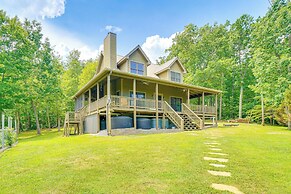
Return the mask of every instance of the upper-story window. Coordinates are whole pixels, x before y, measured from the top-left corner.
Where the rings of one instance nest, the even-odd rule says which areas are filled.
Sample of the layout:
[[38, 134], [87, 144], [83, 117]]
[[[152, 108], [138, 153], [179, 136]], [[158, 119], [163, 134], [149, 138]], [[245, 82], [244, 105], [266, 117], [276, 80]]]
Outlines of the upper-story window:
[[180, 73], [171, 71], [171, 81], [178, 82], [180, 83], [181, 81], [181, 74]]
[[145, 67], [144, 69], [144, 64], [131, 61], [130, 64], [130, 72], [134, 74], [143, 75], [144, 75]]

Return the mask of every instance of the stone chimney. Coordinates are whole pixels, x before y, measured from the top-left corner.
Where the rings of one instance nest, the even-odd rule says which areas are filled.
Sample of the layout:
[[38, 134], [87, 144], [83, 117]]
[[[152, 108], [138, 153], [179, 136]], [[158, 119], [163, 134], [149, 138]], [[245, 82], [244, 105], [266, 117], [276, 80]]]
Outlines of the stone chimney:
[[105, 67], [113, 69], [117, 69], [117, 55], [116, 38], [116, 34], [111, 32], [110, 31], [104, 40], [104, 63]]

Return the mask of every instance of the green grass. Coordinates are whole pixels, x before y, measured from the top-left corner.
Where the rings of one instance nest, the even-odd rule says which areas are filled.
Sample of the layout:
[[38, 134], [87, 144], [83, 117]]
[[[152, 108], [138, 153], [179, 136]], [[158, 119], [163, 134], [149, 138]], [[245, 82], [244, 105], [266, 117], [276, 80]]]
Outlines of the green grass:
[[[0, 183], [1, 193], [140, 193], [220, 193], [210, 187], [211, 183], [229, 184], [235, 186], [245, 193], [291, 193], [291, 132], [282, 127], [277, 127], [242, 124], [238, 127], [220, 127], [199, 131], [170, 134], [139, 135], [135, 136], [98, 137], [89, 135], [62, 137], [62, 133], [54, 131], [45, 132], [40, 136], [36, 136], [34, 131], [21, 134], [18, 145], [0, 154]], [[202, 157], [207, 156], [208, 148], [203, 142], [211, 141], [205, 138], [213, 135], [224, 136], [218, 140], [224, 153], [228, 153], [229, 161], [225, 170], [232, 173], [232, 177], [216, 177], [206, 171], [216, 168], [208, 165], [209, 161], [204, 161]]]

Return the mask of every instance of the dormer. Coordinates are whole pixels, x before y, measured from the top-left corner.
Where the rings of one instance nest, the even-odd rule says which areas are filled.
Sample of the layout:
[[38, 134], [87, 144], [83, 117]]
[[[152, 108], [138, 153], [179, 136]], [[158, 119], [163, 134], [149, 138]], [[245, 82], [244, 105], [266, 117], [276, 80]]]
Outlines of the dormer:
[[182, 83], [183, 83], [183, 77], [185, 73], [187, 73], [186, 69], [177, 57], [175, 57], [161, 65], [153, 65], [155, 64], [150, 65], [148, 69], [149, 69], [150, 76], [175, 82]]
[[136, 47], [130, 52], [125, 56], [118, 61], [117, 66], [121, 71], [127, 72], [143, 76], [147, 76], [147, 67], [152, 63], [139, 45]]

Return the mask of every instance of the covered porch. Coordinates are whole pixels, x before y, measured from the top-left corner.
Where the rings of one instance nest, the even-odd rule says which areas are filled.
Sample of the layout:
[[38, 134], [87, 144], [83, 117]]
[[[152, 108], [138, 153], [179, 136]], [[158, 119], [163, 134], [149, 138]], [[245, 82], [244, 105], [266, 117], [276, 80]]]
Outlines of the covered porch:
[[[136, 118], [144, 115], [148, 115], [156, 118], [156, 129], [159, 129], [159, 118], [171, 117], [171, 118], [178, 126], [176, 127], [184, 128], [184, 122], [180, 114], [187, 112], [192, 114], [193, 119], [200, 120], [199, 128], [204, 128], [209, 122], [213, 125], [217, 125], [217, 98], [218, 92], [213, 92], [198, 88], [188, 87], [188, 85], [182, 86], [182, 84], [169, 83], [157, 82], [145, 79], [141, 76], [133, 76], [132, 78], [112, 73], [110, 73], [98, 80], [93, 84], [83, 93], [76, 98], [75, 112], [84, 115], [88, 115], [97, 114], [97, 125], [99, 125], [100, 115], [106, 116], [106, 127], [109, 132], [111, 129], [111, 117], [118, 113], [132, 113], [133, 125], [133, 129], [137, 128]], [[100, 126], [96, 127], [100, 130]]]

